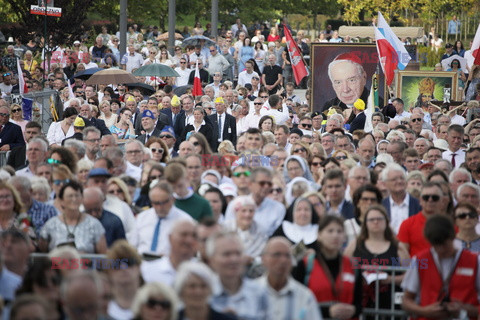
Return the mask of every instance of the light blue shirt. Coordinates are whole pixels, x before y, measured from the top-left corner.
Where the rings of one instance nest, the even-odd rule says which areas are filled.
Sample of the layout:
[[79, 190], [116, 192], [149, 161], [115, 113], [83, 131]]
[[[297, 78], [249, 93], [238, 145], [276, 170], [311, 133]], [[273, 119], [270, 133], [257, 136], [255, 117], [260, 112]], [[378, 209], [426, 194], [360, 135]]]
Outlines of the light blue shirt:
[[239, 319], [246, 320], [267, 320], [268, 304], [268, 298], [266, 290], [262, 288], [259, 284], [254, 281], [244, 278], [239, 291], [232, 295], [227, 292], [223, 287], [219, 279], [218, 278], [214, 288], [211, 303], [212, 308], [219, 312], [223, 312], [227, 310], [233, 310]]

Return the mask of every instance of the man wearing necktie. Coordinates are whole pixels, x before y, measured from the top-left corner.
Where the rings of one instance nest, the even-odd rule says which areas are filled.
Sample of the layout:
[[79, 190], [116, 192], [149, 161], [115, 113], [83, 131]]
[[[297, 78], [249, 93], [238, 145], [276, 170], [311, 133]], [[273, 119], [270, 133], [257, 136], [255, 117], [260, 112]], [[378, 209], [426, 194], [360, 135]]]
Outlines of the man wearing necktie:
[[216, 114], [213, 114], [207, 117], [212, 121], [216, 136], [217, 146], [214, 148], [216, 149], [221, 141], [227, 140], [231, 141], [236, 146], [237, 133], [236, 128], [236, 121], [234, 117], [226, 113], [226, 105], [224, 99], [220, 97], [217, 97], [214, 102], [215, 102]]
[[459, 168], [461, 164], [465, 162], [465, 150], [461, 149], [463, 141], [464, 133], [464, 129], [461, 125], [453, 124], [448, 129], [447, 134], [448, 150], [444, 151], [442, 155], [442, 158], [451, 162], [453, 168]]
[[140, 213], [136, 219], [136, 226], [138, 233], [139, 240], [138, 251], [141, 253], [148, 253], [160, 256], [169, 254], [170, 248], [168, 236], [173, 225], [176, 221], [183, 219], [193, 220], [190, 215], [174, 206], [175, 199], [173, 196], [173, 191], [168, 183], [160, 182], [150, 189], [149, 196], [150, 202], [152, 207]]

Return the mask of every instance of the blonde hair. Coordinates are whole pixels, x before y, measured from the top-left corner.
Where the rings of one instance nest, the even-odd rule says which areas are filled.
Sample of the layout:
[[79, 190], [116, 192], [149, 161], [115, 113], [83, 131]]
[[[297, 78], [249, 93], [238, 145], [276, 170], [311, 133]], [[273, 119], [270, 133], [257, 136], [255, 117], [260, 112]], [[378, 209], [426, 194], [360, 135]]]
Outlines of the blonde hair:
[[124, 195], [125, 201], [127, 204], [131, 204], [133, 202], [132, 201], [128, 188], [126, 184], [123, 180], [118, 177], [111, 177], [107, 182], [107, 186], [109, 186], [111, 184], [116, 184], [120, 189]]
[[171, 303], [170, 314], [168, 318], [170, 320], [176, 320], [178, 315], [177, 308], [178, 302], [175, 294], [171, 288], [161, 283], [157, 282], [151, 282], [141, 287], [137, 292], [133, 301], [131, 309], [134, 314], [135, 318], [140, 319], [142, 306], [146, 304], [150, 297], [159, 295], [166, 299]]

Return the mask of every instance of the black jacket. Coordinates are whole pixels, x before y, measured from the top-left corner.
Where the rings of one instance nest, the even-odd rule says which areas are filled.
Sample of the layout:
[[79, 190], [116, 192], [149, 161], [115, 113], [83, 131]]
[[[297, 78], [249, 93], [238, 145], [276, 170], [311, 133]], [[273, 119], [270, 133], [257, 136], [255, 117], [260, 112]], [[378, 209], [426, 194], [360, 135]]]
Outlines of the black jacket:
[[[232, 142], [235, 147], [236, 143], [237, 137], [236, 123], [236, 119], [232, 116], [226, 113], [221, 116], [225, 116], [224, 124], [222, 129], [223, 133], [223, 140], [228, 140]], [[214, 151], [217, 150], [219, 133], [218, 130], [218, 114], [213, 114], [208, 116], [213, 126], [214, 135], [215, 143], [216, 143], [215, 148], [213, 148]]]
[[9, 122], [7, 122], [4, 126], [0, 133], [0, 147], [7, 144], [10, 146], [10, 150], [12, 150], [17, 147], [24, 146], [26, 145], [23, 135], [21, 127], [13, 123]]

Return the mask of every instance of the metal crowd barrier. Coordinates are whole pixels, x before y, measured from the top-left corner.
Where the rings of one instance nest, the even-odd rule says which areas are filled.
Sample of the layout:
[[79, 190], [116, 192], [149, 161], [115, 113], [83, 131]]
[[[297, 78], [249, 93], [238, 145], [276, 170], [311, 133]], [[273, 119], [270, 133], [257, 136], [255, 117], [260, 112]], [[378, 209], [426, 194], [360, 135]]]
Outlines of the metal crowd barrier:
[[[366, 317], [373, 318], [376, 320], [399, 320], [408, 319], [409, 315], [402, 309], [395, 309], [396, 303], [404, 293], [400, 291], [395, 291], [396, 286], [395, 281], [395, 277], [406, 272], [409, 267], [389, 266], [380, 266], [362, 265], [362, 271], [368, 271], [377, 273], [377, 279], [371, 283], [375, 283], [375, 304], [374, 308], [363, 308], [360, 319], [366, 319]], [[380, 308], [380, 288], [378, 276], [380, 272], [387, 272], [391, 277], [391, 297], [390, 308], [386, 309], [384, 308]], [[318, 303], [319, 308], [334, 304], [330, 302]], [[324, 320], [336, 320], [331, 318], [324, 318]]]

